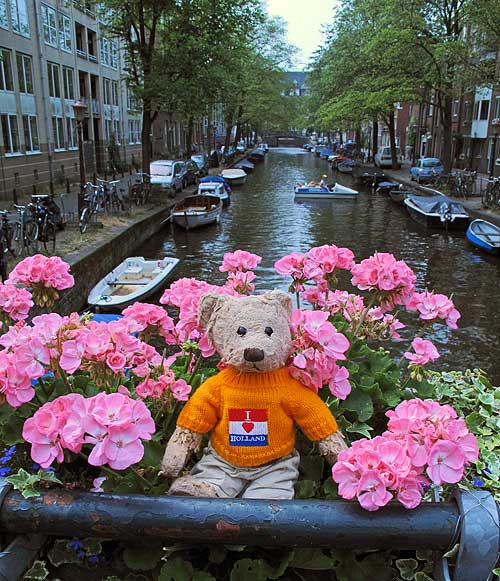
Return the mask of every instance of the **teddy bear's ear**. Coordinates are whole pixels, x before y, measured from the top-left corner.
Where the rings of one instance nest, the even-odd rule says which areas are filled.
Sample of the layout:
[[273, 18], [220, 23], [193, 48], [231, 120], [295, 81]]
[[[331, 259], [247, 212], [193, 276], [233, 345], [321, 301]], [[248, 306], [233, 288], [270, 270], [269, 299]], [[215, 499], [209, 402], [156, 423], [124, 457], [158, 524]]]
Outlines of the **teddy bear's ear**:
[[213, 313], [218, 305], [220, 304], [224, 297], [225, 296], [214, 293], [207, 293], [201, 297], [198, 308], [198, 321], [202, 328], [206, 329], [209, 323]]
[[269, 299], [274, 300], [280, 303], [283, 308], [287, 313], [290, 318], [292, 313], [293, 308], [292, 303], [292, 297], [287, 293], [281, 290], [275, 289], [268, 294]]

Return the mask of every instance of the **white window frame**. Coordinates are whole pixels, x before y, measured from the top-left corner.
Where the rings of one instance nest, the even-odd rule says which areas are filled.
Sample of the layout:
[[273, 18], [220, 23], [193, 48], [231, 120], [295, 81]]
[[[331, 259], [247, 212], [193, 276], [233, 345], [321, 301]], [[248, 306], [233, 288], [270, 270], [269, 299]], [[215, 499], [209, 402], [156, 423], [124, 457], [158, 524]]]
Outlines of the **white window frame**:
[[0, 27], [8, 30], [9, 28], [9, 21], [7, 9], [7, 0], [0, 0]]
[[[63, 85], [63, 96], [65, 100], [74, 100], [75, 98], [74, 70], [72, 67], [64, 66], [62, 67]], [[71, 91], [69, 91], [70, 84], [68, 82], [69, 77], [71, 80]]]
[[104, 76], [102, 80], [103, 90], [103, 103], [107, 105], [111, 104], [111, 80], [105, 77]]
[[[9, 135], [8, 136], [8, 141], [11, 148], [7, 149], [6, 137], [4, 133], [3, 137], [4, 145], [3, 145], [6, 156], [10, 156], [17, 155], [21, 154], [20, 148], [19, 129], [16, 114], [4, 113], [6, 114], [1, 113], [0, 117], [7, 117], [7, 123]], [[13, 145], [12, 134], [12, 128], [13, 122], [17, 130], [17, 145], [18, 149], [14, 150], [12, 146]], [[0, 123], [1, 129], [3, 133], [3, 128]]]
[[[36, 116], [32, 115], [22, 115], [23, 127], [23, 132], [24, 136], [26, 153], [29, 154], [33, 154], [40, 153], [40, 143], [39, 139], [37, 121]], [[25, 119], [27, 122], [27, 126], [25, 126]], [[36, 135], [36, 139], [34, 141], [34, 134]]]
[[116, 41], [112, 40], [109, 42], [110, 50], [110, 67], [116, 70], [118, 69], [118, 45]]
[[[48, 81], [49, 89], [49, 96], [53, 98], [61, 98], [60, 68], [58, 64], [48, 61], [47, 64]], [[57, 69], [57, 85], [55, 80], [54, 69]], [[55, 90], [57, 87], [57, 91]]]
[[57, 12], [57, 21], [58, 31], [59, 45], [60, 49], [66, 52], [72, 52], [72, 39], [71, 20], [65, 13]]
[[497, 96], [495, 100], [495, 111], [494, 118], [499, 119], [500, 119], [500, 96]]
[[107, 38], [101, 36], [100, 41], [100, 45], [101, 63], [105, 66], [109, 66], [110, 61], [109, 60], [109, 42]]
[[115, 106], [119, 106], [118, 87], [118, 81], [113, 81], [112, 79], [111, 84], [111, 104]]
[[41, 7], [44, 39], [45, 44], [50, 45], [48, 46], [58, 47], [57, 13], [55, 9], [42, 3]]
[[[18, 76], [19, 89], [20, 93], [25, 94], [34, 94], [33, 76], [32, 61], [32, 56], [17, 52], [16, 55], [16, 60]], [[31, 91], [27, 90], [28, 88], [28, 76], [31, 86]], [[20, 60], [22, 64], [20, 72], [19, 62]], [[27, 75], [27, 70], [29, 72]]]
[[54, 147], [55, 151], [61, 151], [65, 150], [64, 134], [64, 130], [63, 117], [59, 116], [52, 116], [52, 123], [53, 135]]
[[66, 117], [66, 126], [68, 141], [67, 145], [69, 150], [78, 150], [78, 141], [77, 128], [76, 119], [68, 117]]
[[128, 120], [129, 138], [129, 145], [135, 145], [141, 143], [141, 135], [140, 120]]
[[[8, 91], [12, 92], [14, 89], [14, 83], [12, 61], [12, 51], [1, 46], [0, 52], [5, 54], [0, 60], [0, 91]], [[6, 60], [5, 53], [9, 54], [8, 55], [8, 68], [10, 72], [10, 76], [9, 78], [11, 86], [10, 88], [7, 88], [7, 77], [5, 69], [5, 64]]]
[[13, 31], [21, 35], [29, 38], [30, 36], [29, 19], [26, 0], [10, 0], [11, 18]]
[[113, 132], [115, 137], [115, 141], [117, 145], [121, 145], [122, 141], [121, 136], [120, 125], [120, 121], [118, 120], [114, 120], [113, 123]]

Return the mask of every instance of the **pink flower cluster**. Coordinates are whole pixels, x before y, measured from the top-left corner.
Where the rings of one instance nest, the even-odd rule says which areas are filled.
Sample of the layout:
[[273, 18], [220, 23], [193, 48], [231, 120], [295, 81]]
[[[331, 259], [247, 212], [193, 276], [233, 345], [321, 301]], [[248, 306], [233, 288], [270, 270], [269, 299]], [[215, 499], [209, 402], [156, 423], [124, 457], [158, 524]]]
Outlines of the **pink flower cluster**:
[[34, 303], [30, 292], [23, 288], [19, 288], [11, 284], [6, 284], [0, 283], [0, 310], [4, 312], [13, 321], [17, 321], [26, 319], [30, 310]]
[[175, 344], [175, 339], [173, 332], [175, 326], [173, 321], [164, 308], [153, 304], [136, 302], [123, 310], [122, 314], [126, 320], [131, 322], [135, 332], [141, 333], [141, 339], [148, 339], [157, 334], [163, 337], [168, 344]]
[[367, 290], [379, 292], [381, 296], [381, 304], [390, 308], [397, 304], [406, 304], [414, 293], [415, 289], [416, 276], [404, 261], [398, 260], [390, 253], [375, 253], [374, 255], [353, 266], [351, 270], [352, 276], [352, 284], [361, 290]]
[[345, 336], [337, 331], [335, 327], [328, 320], [328, 313], [324, 311], [313, 311], [295, 310], [292, 316], [293, 349], [292, 362], [290, 369], [291, 375], [308, 387], [316, 392], [327, 383], [332, 394], [340, 399], [344, 399], [349, 395], [351, 388], [348, 378], [349, 374], [345, 367], [339, 367], [336, 362], [346, 359], [345, 353], [349, 348], [349, 342]]
[[74, 285], [74, 280], [73, 276], [69, 274], [69, 265], [57, 256], [49, 257], [39, 254], [37, 254], [26, 258], [17, 264], [9, 276], [9, 282], [22, 284], [28, 287], [32, 287], [36, 285], [41, 285], [47, 288], [52, 288], [58, 290], [68, 289]]
[[478, 448], [475, 436], [469, 432], [463, 418], [459, 418], [451, 406], [419, 398], [403, 402], [386, 414], [389, 418], [388, 431], [372, 440], [362, 439], [354, 442], [350, 448], [341, 452], [332, 470], [333, 479], [339, 484], [339, 494], [346, 499], [357, 497], [362, 507], [372, 512], [388, 503], [396, 492], [398, 500], [407, 508], [414, 508], [420, 504], [424, 486], [429, 483], [423, 471], [434, 484], [456, 483], [462, 478], [466, 465], [478, 459]]
[[248, 294], [254, 291], [255, 287], [253, 283], [256, 277], [253, 271], [262, 260], [260, 256], [241, 250], [237, 250], [232, 253], [227, 253], [224, 255], [223, 262], [219, 269], [222, 272], [228, 272], [228, 277], [225, 286], [239, 294]]
[[149, 377], [145, 379], [136, 386], [136, 394], [143, 399], [149, 398], [156, 399], [160, 399], [164, 394], [169, 393], [178, 401], [187, 401], [192, 388], [184, 379], [175, 380], [175, 374], [170, 370], [167, 371], [156, 379]]
[[430, 361], [435, 361], [440, 357], [439, 353], [433, 343], [429, 340], [425, 340], [417, 337], [412, 342], [412, 346], [415, 352], [416, 353], [406, 352], [404, 353], [404, 357], [408, 359], [413, 365], [426, 365]]
[[341, 248], [334, 245], [325, 245], [318, 247], [314, 247], [304, 254], [294, 252], [282, 258], [275, 263], [275, 268], [278, 273], [284, 275], [291, 276], [293, 280], [290, 290], [293, 292], [303, 292], [305, 289], [304, 284], [309, 281], [314, 281], [323, 293], [328, 287], [329, 281], [335, 279], [336, 271], [341, 270], [351, 270], [354, 265], [354, 254], [347, 248]]
[[78, 394], [65, 395], [45, 404], [30, 418], [24, 423], [23, 438], [32, 444], [30, 457], [44, 468], [50, 466], [54, 459], [61, 463], [64, 459], [64, 448], [78, 454], [84, 445], [89, 444], [93, 445], [88, 460], [89, 464], [96, 466], [107, 464], [113, 469], [123, 470], [140, 461], [144, 454], [144, 448], [141, 440], [150, 440], [155, 430], [155, 424], [148, 409], [142, 401], [132, 399], [120, 393], [107, 394], [101, 393], [93, 397], [86, 399]]
[[414, 311], [418, 311], [420, 320], [431, 321], [439, 319], [445, 322], [450, 329], [457, 330], [457, 320], [461, 317], [459, 312], [455, 307], [453, 303], [446, 295], [425, 291], [421, 293], [414, 293], [410, 300], [406, 305], [407, 310]]

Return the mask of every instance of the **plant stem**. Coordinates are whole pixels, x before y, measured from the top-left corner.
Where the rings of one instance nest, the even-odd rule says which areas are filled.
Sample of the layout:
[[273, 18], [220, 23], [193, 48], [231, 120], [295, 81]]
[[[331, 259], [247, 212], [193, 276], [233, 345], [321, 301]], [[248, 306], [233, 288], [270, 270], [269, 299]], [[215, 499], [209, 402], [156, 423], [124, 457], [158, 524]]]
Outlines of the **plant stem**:
[[187, 382], [190, 386], [197, 372], [202, 359], [201, 354], [200, 354], [197, 359], [192, 372]]
[[296, 299], [297, 309], [300, 309], [300, 296], [298, 292], [295, 293]]
[[[113, 469], [104, 465], [98, 466], [102, 471], [111, 476], [115, 478], [121, 478], [124, 476]], [[136, 471], [133, 468], [133, 471], [138, 478], [149, 488], [152, 486], [150, 482]], [[82, 456], [88, 462], [88, 455], [80, 451], [80, 456]]]
[[363, 324], [365, 320], [369, 310], [373, 307], [377, 298], [377, 294], [375, 292], [371, 297], [368, 303], [363, 312], [359, 322], [353, 332], [353, 336], [356, 337]]

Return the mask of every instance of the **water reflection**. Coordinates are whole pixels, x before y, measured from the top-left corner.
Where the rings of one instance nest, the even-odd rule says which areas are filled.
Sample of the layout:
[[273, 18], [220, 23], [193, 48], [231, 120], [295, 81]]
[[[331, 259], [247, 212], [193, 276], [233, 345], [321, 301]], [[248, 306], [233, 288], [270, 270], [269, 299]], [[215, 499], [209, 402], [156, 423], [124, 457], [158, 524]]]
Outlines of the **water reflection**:
[[[231, 206], [225, 210], [220, 224], [189, 232], [170, 226], [139, 250], [144, 256], [158, 258], [167, 255], [177, 256], [181, 261], [175, 272], [178, 277], [191, 276], [222, 284], [226, 276], [217, 270], [224, 253], [239, 248], [255, 252], [264, 258], [257, 271], [259, 290], [287, 287], [288, 282], [274, 272], [273, 265], [278, 258], [293, 251], [303, 252], [313, 246], [329, 243], [350, 247], [354, 252], [358, 261], [377, 251], [391, 252], [408, 263], [416, 271], [419, 290], [427, 288], [452, 296], [462, 314], [458, 331], [452, 332], [442, 326], [436, 327], [435, 339], [442, 356], [438, 363], [442, 369], [458, 369], [468, 367], [480, 367], [488, 371], [496, 382], [500, 384], [500, 351], [498, 314], [500, 310], [500, 260], [483, 254], [469, 246], [463, 234], [428, 232], [411, 220], [404, 208], [396, 205], [387, 197], [362, 190], [357, 200], [308, 201], [298, 203], [294, 201], [293, 187], [296, 182], [317, 179], [324, 173], [329, 173], [326, 162], [309, 153], [294, 149], [271, 149], [264, 163], [258, 164], [244, 186], [234, 190]], [[359, 188], [348, 176], [338, 174], [339, 181], [347, 186]], [[409, 339], [416, 329], [412, 326], [403, 335]], [[414, 317], [403, 316], [404, 323], [413, 325]], [[400, 349], [407, 346], [406, 340]]]

